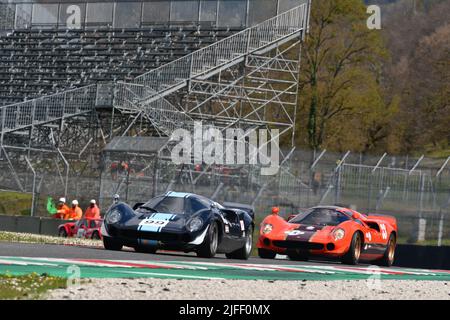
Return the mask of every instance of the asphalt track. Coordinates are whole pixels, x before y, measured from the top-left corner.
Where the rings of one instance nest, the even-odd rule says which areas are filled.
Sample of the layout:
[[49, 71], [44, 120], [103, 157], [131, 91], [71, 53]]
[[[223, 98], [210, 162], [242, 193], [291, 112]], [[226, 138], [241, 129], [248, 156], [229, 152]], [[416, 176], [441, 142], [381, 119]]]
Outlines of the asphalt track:
[[128, 250], [124, 251], [107, 251], [100, 247], [89, 247], [39, 244], [11, 243], [2, 242], [0, 246], [0, 274], [13, 274], [18, 275], [32, 272], [43, 273], [70, 278], [76, 276], [83, 278], [138, 278], [219, 279], [274, 280], [359, 280], [377, 277], [381, 279], [418, 280], [435, 280], [450, 281], [450, 271], [395, 268], [382, 268], [366, 265], [348, 266], [333, 262], [321, 262], [317, 261], [297, 262], [284, 259], [269, 260], [252, 257], [248, 260], [231, 260], [222, 255], [209, 259], [198, 258], [193, 254], [188, 254], [168, 252], [159, 252], [155, 254], [143, 254]]

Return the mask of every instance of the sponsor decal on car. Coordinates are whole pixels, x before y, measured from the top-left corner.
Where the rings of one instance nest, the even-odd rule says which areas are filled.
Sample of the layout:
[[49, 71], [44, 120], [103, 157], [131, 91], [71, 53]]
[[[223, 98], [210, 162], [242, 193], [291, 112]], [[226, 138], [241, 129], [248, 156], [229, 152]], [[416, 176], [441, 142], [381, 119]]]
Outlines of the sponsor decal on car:
[[305, 232], [298, 230], [292, 230], [288, 231], [285, 231], [286, 234], [292, 236], [296, 236], [305, 234]]
[[138, 230], [140, 231], [157, 232], [161, 232], [162, 228], [163, 228], [173, 219], [175, 215], [172, 214], [156, 213], [147, 218], [145, 218], [139, 223]]

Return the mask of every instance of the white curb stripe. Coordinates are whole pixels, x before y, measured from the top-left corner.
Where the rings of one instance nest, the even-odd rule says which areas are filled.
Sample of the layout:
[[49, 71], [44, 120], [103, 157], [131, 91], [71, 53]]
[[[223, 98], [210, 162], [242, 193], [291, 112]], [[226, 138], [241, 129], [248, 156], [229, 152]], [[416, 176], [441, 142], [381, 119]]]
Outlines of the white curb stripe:
[[212, 280], [215, 279], [222, 280], [226, 280], [225, 278], [219, 277], [205, 277], [201, 276], [181, 275], [169, 274], [163, 273], [145, 272], [125, 271], [118, 271], [119, 273], [130, 274], [134, 274], [151, 275], [155, 275], [167, 277], [183, 278], [196, 279]]

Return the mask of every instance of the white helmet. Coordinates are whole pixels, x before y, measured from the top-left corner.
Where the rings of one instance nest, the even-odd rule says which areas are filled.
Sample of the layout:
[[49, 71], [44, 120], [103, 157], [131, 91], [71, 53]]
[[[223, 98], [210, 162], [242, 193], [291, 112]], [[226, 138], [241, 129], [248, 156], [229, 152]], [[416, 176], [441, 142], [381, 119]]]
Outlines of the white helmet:
[[93, 200], [90, 200], [91, 205], [92, 204], [96, 204], [96, 200], [95, 199], [91, 199]]
[[75, 206], [79, 204], [80, 203], [76, 200], [73, 200], [72, 203], [72, 205], [76, 205]]
[[59, 199], [59, 202], [64, 203], [66, 203], [66, 198], [62, 197]]

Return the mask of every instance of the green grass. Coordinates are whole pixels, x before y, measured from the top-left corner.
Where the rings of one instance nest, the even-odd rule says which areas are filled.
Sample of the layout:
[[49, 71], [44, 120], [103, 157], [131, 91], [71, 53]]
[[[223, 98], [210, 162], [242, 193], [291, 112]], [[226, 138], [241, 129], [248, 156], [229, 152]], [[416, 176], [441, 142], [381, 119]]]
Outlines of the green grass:
[[43, 296], [49, 289], [67, 288], [66, 279], [58, 277], [54, 277], [43, 274], [42, 276], [35, 273], [21, 276], [13, 276], [8, 274], [4, 275], [0, 275], [0, 299], [37, 299]]
[[[32, 197], [31, 193], [26, 193], [16, 192], [12, 191], [0, 190], [0, 214], [5, 215], [16, 215], [31, 216], [31, 209]], [[36, 207], [35, 216], [49, 216], [46, 209], [46, 203], [47, 199], [46, 196], [41, 195], [40, 197], [36, 199]]]
[[[438, 242], [438, 240], [434, 239], [429, 239], [431, 240], [420, 241], [414, 244], [420, 245], [435, 246], [437, 246]], [[450, 246], [450, 239], [443, 239], [441, 245], [444, 246]]]
[[15, 192], [7, 191], [0, 191], [0, 214], [11, 215], [30, 215], [31, 209], [32, 196], [31, 194]]

